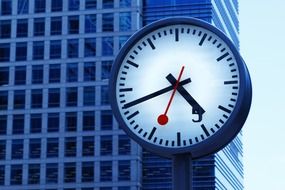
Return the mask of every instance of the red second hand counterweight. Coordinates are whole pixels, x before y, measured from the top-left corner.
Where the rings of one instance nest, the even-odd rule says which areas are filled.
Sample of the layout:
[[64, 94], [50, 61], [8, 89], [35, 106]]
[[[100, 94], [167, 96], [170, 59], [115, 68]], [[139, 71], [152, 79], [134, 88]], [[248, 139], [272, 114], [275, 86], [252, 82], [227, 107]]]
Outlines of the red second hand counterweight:
[[182, 76], [182, 74], [184, 70], [184, 66], [182, 66], [182, 67], [177, 80], [176, 82], [170, 98], [167, 105], [166, 109], [164, 113], [158, 116], [157, 120], [160, 125], [164, 125], [168, 123], [168, 118], [167, 113], [173, 100], [175, 94], [179, 84], [180, 80]]

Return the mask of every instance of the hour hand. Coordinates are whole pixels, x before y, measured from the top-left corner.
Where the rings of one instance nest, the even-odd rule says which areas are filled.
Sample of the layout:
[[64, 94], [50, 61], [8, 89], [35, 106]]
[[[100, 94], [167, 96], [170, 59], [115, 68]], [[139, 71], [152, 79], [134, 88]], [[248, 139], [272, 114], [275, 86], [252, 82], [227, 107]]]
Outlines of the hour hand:
[[[197, 102], [188, 92], [183, 86], [179, 86], [178, 85], [177, 90], [182, 96], [192, 107], [192, 114], [196, 114], [198, 115], [198, 119], [196, 120], [193, 119], [192, 121], [195, 122], [200, 122], [202, 120], [202, 116], [205, 112], [205, 111]], [[167, 80], [173, 85], [175, 85], [176, 81], [175, 77], [171, 74], [168, 74], [166, 77]]]

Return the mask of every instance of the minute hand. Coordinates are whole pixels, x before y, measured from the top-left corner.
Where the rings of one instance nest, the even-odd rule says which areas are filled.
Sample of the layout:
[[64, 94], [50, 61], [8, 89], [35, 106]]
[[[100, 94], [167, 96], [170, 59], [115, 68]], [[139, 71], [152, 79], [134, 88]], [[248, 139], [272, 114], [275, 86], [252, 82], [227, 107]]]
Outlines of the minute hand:
[[[163, 94], [172, 90], [173, 90], [174, 86], [172, 85], [171, 85], [167, 87], [152, 93], [141, 98], [135, 100], [131, 102], [125, 104], [125, 105], [121, 108], [126, 109], [133, 106], [138, 104], [155, 97]], [[181, 86], [182, 86], [191, 82], [191, 79], [189, 78], [184, 80], [179, 83], [178, 87]]]
[[[198, 114], [198, 120], [194, 120], [193, 118], [193, 122], [200, 122], [202, 120], [202, 116], [205, 112], [205, 111], [197, 102], [188, 92], [183, 86], [178, 86], [177, 90], [183, 97], [192, 107], [192, 113], [194, 114]], [[166, 77], [167, 80], [173, 85], [175, 85], [176, 81], [175, 77], [171, 74], [168, 74]]]

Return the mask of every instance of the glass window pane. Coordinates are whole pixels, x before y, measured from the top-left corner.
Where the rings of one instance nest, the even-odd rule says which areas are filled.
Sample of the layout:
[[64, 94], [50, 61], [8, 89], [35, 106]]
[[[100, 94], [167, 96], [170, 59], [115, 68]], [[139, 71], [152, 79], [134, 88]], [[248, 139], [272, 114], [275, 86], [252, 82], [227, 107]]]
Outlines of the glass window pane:
[[2, 0], [1, 5], [1, 10], [0, 14], [3, 15], [11, 15], [12, 13], [12, 1], [10, 0]]
[[26, 84], [26, 66], [16, 66], [15, 69], [15, 74], [14, 72], [15, 80], [14, 78], [15, 85], [19, 85]]
[[16, 61], [25, 61], [27, 58], [27, 43], [25, 42], [18, 42], [20, 43], [16, 43], [16, 54], [15, 58], [16, 56]]
[[22, 178], [23, 174], [22, 173], [23, 171], [22, 166], [24, 165], [18, 164], [14, 165], [11, 165], [10, 180], [10, 184], [13, 185], [21, 185], [22, 183]]
[[17, 13], [20, 14], [27, 14], [28, 13], [29, 5], [29, 1], [27, 0], [18, 0], [18, 9]]
[[37, 42], [33, 42], [33, 59], [36, 60], [40, 60], [44, 59], [44, 41], [35, 41]]
[[113, 8], [114, 6], [114, 0], [103, 0], [103, 7], [104, 9], [109, 8]]
[[78, 44], [79, 46], [78, 41], [77, 39], [71, 39], [67, 41], [67, 50], [68, 58], [77, 58], [78, 56]]
[[28, 170], [28, 184], [40, 184], [40, 164], [29, 164], [28, 167], [29, 165]]
[[83, 136], [82, 143], [82, 155], [83, 157], [88, 156], [94, 156], [94, 146], [95, 148], [94, 143], [95, 143], [94, 138], [93, 136], [85, 136], [84, 138]]
[[30, 119], [30, 133], [41, 133], [42, 131], [42, 115], [40, 114], [31, 114]]
[[101, 136], [101, 146], [100, 153], [102, 156], [105, 155], [112, 155], [112, 136], [110, 135], [104, 135], [106, 136]]
[[103, 80], [108, 79], [110, 78], [110, 74], [112, 66], [113, 61], [102, 61], [101, 64], [101, 79]]
[[131, 152], [131, 142], [129, 137], [125, 135], [119, 135], [119, 139], [118, 148], [119, 155], [129, 155]]
[[17, 115], [13, 115], [13, 126], [12, 133], [15, 134], [24, 134], [24, 116], [23, 114], [19, 114]]
[[65, 140], [65, 157], [76, 157], [76, 137], [66, 137]]
[[0, 160], [5, 160], [6, 154], [6, 141], [4, 140], [0, 140]]
[[102, 55], [105, 56], [112, 56], [113, 54], [113, 37], [103, 37], [102, 40]]
[[18, 19], [17, 22], [17, 37], [27, 37], [28, 35], [28, 19]]
[[50, 35], [61, 35], [62, 31], [62, 21], [61, 17], [51, 17]]
[[42, 89], [33, 89], [31, 92], [31, 107], [34, 108], [42, 108]]
[[112, 112], [110, 111], [101, 111], [101, 130], [112, 130], [113, 119]]
[[[0, 115], [0, 135], [6, 135], [7, 131], [7, 115]], [[1, 159], [1, 154], [0, 156], [0, 161]]]
[[69, 16], [68, 19], [68, 33], [71, 34], [78, 34], [79, 32], [79, 16]]
[[58, 182], [58, 164], [56, 163], [50, 163], [46, 164], [46, 183], [49, 184], [57, 184]]
[[63, 4], [62, 0], [51, 0], [51, 11], [54, 12], [62, 11], [62, 4]]
[[15, 90], [14, 93], [14, 109], [24, 109], [25, 107], [25, 90]]
[[68, 10], [70, 11], [79, 10], [80, 4], [80, 0], [68, 0]]
[[82, 169], [81, 182], [93, 182], [94, 180], [94, 162], [82, 162]]
[[35, 18], [34, 21], [34, 36], [44, 36], [45, 32], [45, 19], [43, 18]]
[[121, 181], [129, 181], [130, 179], [130, 161], [128, 160], [120, 160], [118, 164], [118, 180]]
[[9, 84], [9, 67], [0, 67], [0, 86], [5, 86]]
[[30, 139], [29, 150], [29, 158], [40, 158], [41, 156], [41, 139]]
[[12, 140], [11, 158], [14, 159], [23, 159], [23, 140], [21, 139], [15, 139], [17, 140]]
[[119, 39], [119, 47], [121, 50], [122, 47], [129, 38], [131, 36], [120, 36]]
[[48, 97], [48, 107], [59, 107], [60, 105], [60, 89], [58, 88], [51, 88], [50, 90], [49, 88]]
[[66, 106], [68, 107], [73, 106], [77, 106], [77, 87], [69, 87], [67, 88], [66, 89]]
[[33, 65], [32, 68], [32, 84], [42, 84], [43, 82], [43, 65]]
[[87, 38], [85, 39], [85, 43], [84, 48], [85, 46], [84, 53], [85, 57], [95, 57], [96, 55], [96, 38]]
[[34, 8], [35, 13], [40, 13], [45, 12], [46, 6], [46, 1], [44, 0], [35, 0], [34, 5], [35, 5]]
[[59, 114], [57, 113], [49, 113], [48, 116], [48, 132], [58, 132], [59, 130]]
[[109, 97], [109, 93], [108, 86], [101, 86], [101, 103], [102, 105], [106, 105], [110, 104]]
[[112, 181], [112, 162], [110, 161], [101, 161], [100, 164], [100, 181], [104, 182], [108, 181]]
[[57, 138], [47, 138], [46, 155], [47, 158], [58, 157], [59, 153], [58, 155], [59, 147], [59, 139]]
[[8, 106], [8, 91], [0, 91], [0, 110], [7, 110]]
[[119, 24], [120, 31], [130, 31], [131, 29], [131, 23], [132, 25], [131, 18], [131, 12], [122, 12], [124, 13], [120, 13], [120, 26]]
[[50, 43], [50, 59], [57, 59], [61, 58], [61, 40], [51, 40]]
[[96, 79], [96, 63], [94, 62], [87, 62], [85, 63], [84, 64], [84, 81], [95, 81]]
[[66, 72], [66, 81], [69, 82], [77, 82], [78, 78], [78, 64], [76, 63], [67, 63]]
[[65, 115], [65, 131], [69, 132], [72, 131], [76, 131], [77, 129], [77, 112], [67, 112]]
[[84, 87], [83, 96], [83, 105], [86, 106], [94, 106], [95, 104], [95, 87], [93, 86], [87, 86], [89, 87]]
[[8, 62], [10, 59], [10, 44], [8, 43], [3, 43], [1, 44], [0, 45], [0, 62]]
[[95, 112], [93, 111], [84, 111], [83, 114], [83, 131], [91, 131], [95, 130]]
[[104, 13], [102, 17], [102, 31], [105, 32], [111, 32], [113, 31], [114, 19], [114, 14], [112, 13]]
[[120, 0], [120, 7], [131, 7], [131, 1], [133, 0]]
[[10, 38], [11, 36], [11, 20], [0, 20], [0, 39]]
[[60, 76], [61, 78], [60, 71], [61, 73], [60, 68], [60, 64], [52, 64], [50, 65], [49, 66], [49, 83], [56, 83], [60, 82]]
[[76, 182], [76, 163], [72, 162], [70, 163], [65, 163], [64, 166], [64, 181], [65, 183]]
[[85, 15], [85, 33], [95, 33], [96, 31], [96, 23], [97, 17], [96, 19], [96, 14], [88, 14], [90, 15]]
[[5, 183], [5, 165], [0, 165], [0, 184], [2, 187]]
[[88, 9], [96, 9], [97, 4], [97, 0], [85, 0], [85, 8]]

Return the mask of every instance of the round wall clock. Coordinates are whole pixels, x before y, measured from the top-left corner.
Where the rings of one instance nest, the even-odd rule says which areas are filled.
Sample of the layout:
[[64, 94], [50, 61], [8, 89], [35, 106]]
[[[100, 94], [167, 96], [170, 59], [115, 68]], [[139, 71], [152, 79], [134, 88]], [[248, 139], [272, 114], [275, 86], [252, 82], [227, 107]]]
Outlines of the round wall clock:
[[241, 129], [249, 112], [252, 94], [250, 77], [245, 64], [238, 51], [226, 35], [212, 25], [198, 19], [177, 17], [160, 20], [141, 29], [130, 38], [119, 52], [112, 68], [110, 83], [110, 94], [112, 110], [122, 129], [133, 139], [145, 148], [162, 156], [171, 157], [177, 154], [188, 153], [194, 159], [216, 152], [228, 144], [237, 134]]

